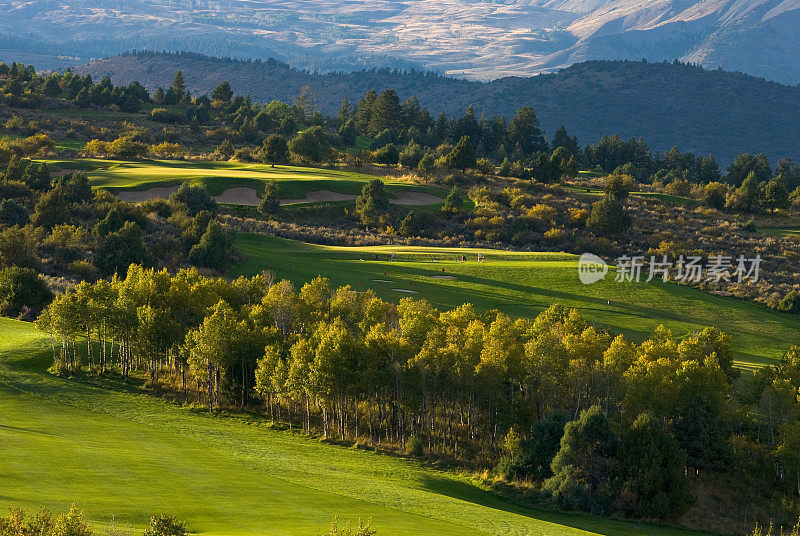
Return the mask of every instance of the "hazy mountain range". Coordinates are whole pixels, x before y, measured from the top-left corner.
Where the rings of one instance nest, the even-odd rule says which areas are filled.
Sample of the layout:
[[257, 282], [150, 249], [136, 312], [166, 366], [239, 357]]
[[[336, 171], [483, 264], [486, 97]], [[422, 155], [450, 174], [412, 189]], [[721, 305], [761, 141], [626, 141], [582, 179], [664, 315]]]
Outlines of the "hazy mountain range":
[[437, 116], [441, 110], [450, 115], [461, 115], [470, 104], [478, 114], [512, 116], [520, 106], [532, 106], [549, 136], [562, 124], [583, 144], [596, 142], [603, 134], [619, 134], [624, 137], [643, 137], [653, 149], [663, 151], [676, 145], [683, 151], [714, 155], [724, 164], [743, 152], [764, 152], [774, 164], [779, 157], [787, 156], [797, 160], [800, 156], [800, 87], [784, 85], [741, 74], [705, 69], [685, 64], [620, 61], [592, 61], [576, 64], [559, 72], [529, 77], [506, 77], [489, 82], [470, 81], [420, 72], [401, 72], [389, 69], [342, 73], [316, 74], [298, 70], [276, 61], [248, 62], [185, 54], [139, 53], [101, 60], [76, 70], [91, 74], [95, 80], [107, 75], [116, 83], [141, 82], [153, 91], [159, 86], [168, 87], [176, 71], [181, 69], [192, 94], [207, 93], [227, 79], [237, 93], [249, 95], [261, 102], [277, 99], [290, 102], [305, 90], [315, 99], [318, 109], [334, 115], [346, 96], [353, 104], [368, 90], [396, 89], [401, 99], [415, 95], [423, 106]]
[[276, 58], [299, 67], [324, 70], [356, 70], [370, 66], [418, 67], [467, 78], [487, 79], [552, 71], [591, 59], [680, 60], [737, 71], [796, 85], [800, 79], [800, 0], [504, 0], [496, 1], [452, 0], [146, 0], [16, 1], [0, 2], [0, 59], [22, 59], [47, 68], [75, 64], [131, 50], [182, 50], [241, 58]]

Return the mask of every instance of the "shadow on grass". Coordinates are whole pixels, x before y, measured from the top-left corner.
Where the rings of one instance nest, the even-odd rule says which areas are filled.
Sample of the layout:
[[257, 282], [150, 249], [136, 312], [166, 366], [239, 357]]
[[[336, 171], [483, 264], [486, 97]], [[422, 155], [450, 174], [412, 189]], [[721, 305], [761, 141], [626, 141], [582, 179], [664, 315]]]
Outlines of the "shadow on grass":
[[498, 493], [484, 490], [466, 482], [430, 475], [424, 475], [422, 484], [424, 489], [430, 492], [489, 508], [546, 522], [591, 532], [610, 533], [621, 535], [659, 534], [670, 536], [708, 533], [663, 525], [655, 525], [644, 523], [590, 515], [581, 513], [557, 511], [535, 506], [522, 505], [502, 497]]
[[5, 430], [16, 432], [28, 433], [49, 436], [53, 436], [54, 434], [40, 430], [33, 429], [14, 426], [2, 424], [0, 424], [0, 429]]

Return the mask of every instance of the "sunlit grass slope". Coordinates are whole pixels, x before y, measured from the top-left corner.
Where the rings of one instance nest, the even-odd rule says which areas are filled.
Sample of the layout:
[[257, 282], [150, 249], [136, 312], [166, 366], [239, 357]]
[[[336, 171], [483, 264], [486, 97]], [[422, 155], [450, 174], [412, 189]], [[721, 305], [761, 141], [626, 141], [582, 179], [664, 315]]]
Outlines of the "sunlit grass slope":
[[[376, 177], [364, 174], [345, 171], [293, 166], [272, 166], [249, 163], [157, 160], [137, 161], [125, 161], [82, 159], [78, 160], [55, 160], [50, 162], [55, 168], [68, 169], [85, 169], [93, 186], [111, 189], [144, 190], [157, 186], [175, 185], [185, 181], [205, 186], [211, 195], [218, 195], [231, 187], [252, 187], [260, 195], [263, 191], [265, 181], [277, 180], [279, 195], [283, 198], [302, 198], [308, 191], [327, 190], [345, 194], [358, 194], [365, 183]], [[446, 191], [436, 187], [414, 184], [397, 179], [383, 178], [389, 192], [408, 191], [418, 191], [440, 196], [446, 195]]]
[[[327, 276], [337, 285], [349, 284], [358, 289], [372, 288], [380, 297], [396, 301], [405, 296], [427, 299], [439, 307], [452, 307], [468, 301], [485, 310], [495, 308], [512, 315], [532, 317], [555, 302], [579, 308], [588, 319], [602, 324], [635, 340], [644, 340], [661, 322], [671, 328], [675, 336], [682, 337], [708, 326], [715, 326], [731, 334], [739, 362], [750, 366], [772, 362], [800, 339], [800, 322], [791, 316], [773, 312], [756, 304], [715, 296], [676, 284], [658, 282], [644, 283], [616, 283], [613, 268], [605, 280], [591, 285], [583, 285], [578, 277], [576, 256], [550, 253], [512, 253], [494, 250], [482, 250], [387, 246], [355, 248], [314, 245], [256, 234], [238, 234], [237, 248], [245, 254], [246, 261], [232, 271], [236, 274], [253, 274], [266, 269], [300, 284], [320, 274]], [[485, 263], [476, 263], [478, 251], [485, 255]], [[457, 262], [461, 255], [467, 255], [467, 263]], [[392, 251], [398, 255], [398, 261], [390, 260]], [[440, 279], [450, 275], [455, 279]]]
[[574, 514], [557, 513], [514, 506], [456, 476], [425, 467], [410, 460], [331, 445], [274, 430], [255, 416], [211, 417], [201, 411], [183, 408], [121, 386], [109, 389], [51, 376], [44, 372], [49, 360], [48, 340], [27, 323], [0, 318], [0, 504], [33, 507], [41, 505], [61, 512], [73, 502], [81, 506], [100, 532], [114, 514], [117, 526], [131, 525], [140, 531], [152, 514], [166, 512], [188, 520], [191, 531], [211, 535], [317, 535], [323, 533], [335, 514], [346, 520], [372, 517], [379, 536], [546, 535], [550, 536], [607, 535], [680, 536], [690, 532]]

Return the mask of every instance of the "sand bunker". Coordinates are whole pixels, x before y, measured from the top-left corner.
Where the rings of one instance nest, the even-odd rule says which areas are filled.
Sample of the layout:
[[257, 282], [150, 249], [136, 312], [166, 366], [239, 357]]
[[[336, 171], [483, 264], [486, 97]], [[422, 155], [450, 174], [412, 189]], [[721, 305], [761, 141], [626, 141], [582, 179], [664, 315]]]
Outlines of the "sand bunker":
[[382, 279], [373, 279], [374, 282], [389, 283], [393, 283], [394, 281]]
[[135, 190], [117, 191], [116, 194], [119, 199], [123, 201], [136, 203], [156, 199], [164, 199], [169, 197], [173, 193], [177, 192], [179, 186], [170, 186], [168, 187], [155, 187], [145, 190]]
[[407, 289], [403, 289], [393, 288], [392, 290], [397, 292], [412, 293], [416, 294], [418, 292], [416, 291]]
[[220, 195], [212, 197], [218, 202], [222, 203], [242, 205], [258, 206], [261, 201], [253, 188], [245, 187], [234, 187], [226, 190]]
[[352, 200], [356, 198], [356, 195], [344, 194], [327, 190], [307, 191], [305, 198], [299, 199], [283, 199], [279, 201], [281, 205], [302, 203], [325, 202], [331, 202]]
[[[254, 206], [259, 205], [260, 201], [255, 189], [248, 187], [234, 187], [226, 189], [221, 195], [212, 196], [217, 202], [231, 204]], [[146, 190], [132, 190], [118, 191], [117, 196], [120, 200], [130, 202], [141, 202], [154, 199], [165, 199], [178, 190], [178, 186], [170, 186], [168, 187], [153, 187]], [[305, 203], [349, 201], [355, 199], [355, 195], [336, 192], [328, 190], [307, 191], [305, 198], [279, 200], [281, 205]], [[395, 197], [389, 199], [391, 203], [402, 205], [427, 205], [442, 202], [441, 198], [434, 195], [421, 192], [404, 191], [395, 193]]]
[[402, 191], [400, 192], [396, 192], [394, 197], [390, 199], [391, 203], [402, 205], [428, 205], [438, 203], [443, 201], [443, 199], [437, 196], [428, 193], [407, 191]]
[[455, 276], [447, 275], [431, 275], [433, 276], [429, 276], [434, 279], [449, 280], [455, 280], [456, 278]]

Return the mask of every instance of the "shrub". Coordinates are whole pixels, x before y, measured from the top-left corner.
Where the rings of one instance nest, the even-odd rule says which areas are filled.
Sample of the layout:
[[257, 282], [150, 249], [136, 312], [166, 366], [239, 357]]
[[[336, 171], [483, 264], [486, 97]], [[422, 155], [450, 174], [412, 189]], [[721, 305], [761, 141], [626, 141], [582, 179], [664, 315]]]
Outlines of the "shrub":
[[556, 499], [562, 508], [602, 513], [606, 511], [610, 497], [610, 479], [617, 442], [606, 415], [597, 405], [581, 412], [579, 419], [566, 424], [560, 447], [551, 464], [554, 476], [546, 481], [544, 489]]
[[420, 160], [418, 164], [418, 171], [421, 175], [426, 176], [430, 176], [434, 174], [436, 170], [435, 164], [435, 160], [430, 153], [426, 153]]
[[356, 143], [358, 132], [358, 130], [354, 120], [350, 118], [346, 123], [342, 124], [338, 131], [340, 139], [344, 145], [349, 146], [354, 146]]
[[221, 225], [218, 221], [212, 220], [209, 224], [199, 243], [190, 250], [189, 257], [189, 261], [196, 266], [215, 269], [222, 272], [228, 267], [234, 254], [234, 249], [233, 245], [234, 239], [232, 233]]
[[332, 524], [330, 532], [321, 536], [373, 536], [377, 532], [371, 529], [371, 520], [364, 525], [360, 519], [356, 529], [351, 528], [349, 521], [344, 528], [339, 528], [338, 523], [338, 518], [335, 518]]
[[710, 182], [703, 188], [702, 195], [702, 201], [705, 206], [714, 209], [721, 210], [725, 207], [726, 197], [728, 192], [728, 188], [725, 184], [718, 182]]
[[40, 261], [37, 254], [38, 245], [42, 232], [29, 225], [24, 227], [14, 226], [0, 231], [0, 263], [5, 266], [9, 266], [13, 265], [22, 267], [35, 268], [39, 266]]
[[330, 153], [331, 149], [327, 138], [321, 127], [317, 126], [313, 126], [303, 131], [290, 141], [288, 145], [290, 152], [296, 155], [301, 159], [314, 162], [319, 162], [325, 160]]
[[95, 264], [100, 272], [105, 275], [112, 275], [116, 273], [124, 277], [130, 265], [135, 263], [148, 266], [154, 263], [152, 256], [143, 243], [143, 232], [134, 222], [126, 222], [120, 230], [109, 235], [98, 247], [95, 258]]
[[163, 142], [157, 145], [154, 145], [149, 148], [150, 155], [156, 158], [175, 159], [180, 159], [186, 156], [187, 150], [181, 145], [177, 143]]
[[445, 160], [448, 167], [463, 171], [469, 168], [474, 168], [477, 162], [476, 157], [468, 136], [463, 136], [451, 152], [447, 155]]
[[411, 210], [402, 221], [399, 230], [399, 234], [404, 237], [414, 237], [419, 236], [420, 232], [420, 225], [417, 219], [413, 210]]
[[406, 453], [410, 455], [420, 457], [424, 455], [424, 449], [423, 444], [420, 438], [416, 435], [411, 435], [406, 443]]
[[173, 193], [169, 199], [170, 204], [179, 210], [184, 209], [191, 217], [204, 210], [216, 212], [217, 208], [217, 202], [209, 196], [205, 188], [198, 186], [192, 186], [185, 182], [182, 183], [177, 192]]
[[399, 154], [396, 146], [392, 143], [391, 143], [375, 151], [374, 158], [376, 163], [387, 165], [396, 165], [399, 160]]
[[442, 214], [446, 217], [453, 219], [459, 218], [462, 212], [463, 199], [455, 186], [450, 192], [446, 198], [441, 210]]
[[264, 193], [258, 207], [259, 212], [266, 215], [274, 215], [280, 210], [280, 201], [278, 196], [277, 183], [274, 179], [265, 185]]
[[425, 154], [423, 148], [412, 139], [403, 149], [399, 154], [399, 163], [404, 167], [413, 168], [417, 166]]
[[23, 226], [27, 224], [29, 220], [29, 213], [25, 208], [13, 199], [4, 199], [0, 204], [0, 223], [7, 226], [14, 226], [16, 225]]
[[186, 523], [177, 519], [176, 517], [165, 514], [151, 517], [149, 527], [144, 531], [143, 536], [186, 536]]
[[783, 312], [794, 313], [800, 313], [800, 297], [796, 291], [792, 290], [782, 299], [776, 309]]
[[34, 270], [13, 266], [0, 270], [0, 314], [12, 317], [17, 317], [25, 313], [31, 318], [35, 318], [48, 303], [53, 300], [53, 295], [43, 280], [39, 278]]
[[185, 121], [185, 116], [179, 112], [171, 110], [164, 108], [154, 108], [151, 112], [150, 116], [151, 120], [158, 122], [165, 123], [176, 123], [180, 122]]
[[545, 229], [550, 227], [554, 224], [557, 213], [556, 209], [546, 204], [542, 204], [540, 203], [528, 209], [525, 215], [526, 218], [540, 229]]
[[688, 481], [684, 473], [685, 453], [681, 451], [675, 439], [671, 436], [662, 422], [647, 414], [641, 414], [621, 439], [618, 455], [619, 459], [619, 468], [622, 492], [618, 494], [617, 509], [639, 518], [654, 519], [670, 518], [681, 514], [689, 505]]
[[672, 195], [684, 197], [688, 197], [691, 193], [692, 186], [686, 178], [680, 177], [682, 178], [676, 178], [670, 183], [666, 187], [666, 192]]
[[621, 201], [607, 194], [602, 200], [595, 203], [586, 221], [586, 226], [601, 236], [607, 237], [620, 234], [627, 230], [631, 225], [631, 219]]
[[285, 138], [283, 136], [276, 134], [271, 134], [263, 143], [261, 151], [262, 162], [270, 164], [274, 167], [276, 164], [285, 163], [289, 158], [289, 152], [288, 145]]
[[363, 187], [361, 193], [356, 200], [356, 209], [361, 218], [363, 224], [369, 226], [375, 225], [383, 214], [389, 209], [389, 199], [383, 183], [380, 179], [373, 179]]

